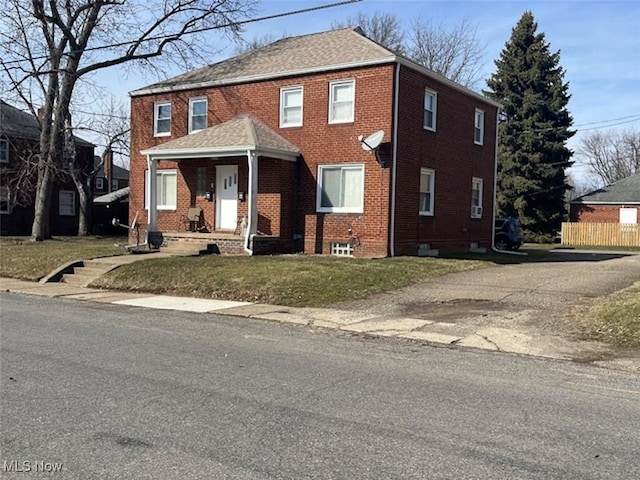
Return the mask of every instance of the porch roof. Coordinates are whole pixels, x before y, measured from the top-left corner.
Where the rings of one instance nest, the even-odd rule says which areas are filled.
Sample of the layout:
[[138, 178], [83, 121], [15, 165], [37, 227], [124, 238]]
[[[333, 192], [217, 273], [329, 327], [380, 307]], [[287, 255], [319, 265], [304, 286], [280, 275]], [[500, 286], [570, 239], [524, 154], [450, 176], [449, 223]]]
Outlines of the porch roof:
[[260, 120], [251, 114], [239, 114], [226, 122], [158, 145], [141, 151], [142, 154], [147, 155], [156, 160], [168, 159], [175, 160], [190, 158], [203, 158], [233, 156], [246, 156], [248, 151], [252, 151], [257, 155], [267, 156], [286, 160], [295, 161], [300, 154], [299, 148], [271, 129]]

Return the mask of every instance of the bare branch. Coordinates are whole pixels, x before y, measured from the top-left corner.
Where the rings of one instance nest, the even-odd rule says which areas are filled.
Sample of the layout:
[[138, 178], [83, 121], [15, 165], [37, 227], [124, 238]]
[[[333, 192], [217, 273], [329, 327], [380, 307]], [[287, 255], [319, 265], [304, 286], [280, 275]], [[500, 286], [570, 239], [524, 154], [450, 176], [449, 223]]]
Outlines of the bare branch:
[[610, 184], [640, 171], [640, 131], [634, 130], [610, 131], [594, 130], [582, 137], [577, 153], [585, 164], [589, 166], [591, 173], [595, 175], [605, 184]]
[[477, 38], [477, 30], [466, 17], [463, 22], [449, 31], [441, 24], [435, 26], [431, 21], [417, 18], [411, 21], [407, 51], [411, 59], [440, 74], [447, 78], [470, 88], [476, 87], [481, 80], [481, 71], [484, 59], [485, 45]]
[[364, 12], [359, 12], [356, 16], [347, 18], [343, 21], [333, 22], [331, 26], [332, 29], [338, 29], [358, 26], [362, 29], [366, 36], [383, 46], [401, 55], [405, 53], [405, 35], [401, 24], [396, 15], [392, 13], [376, 12], [372, 14], [368, 14]]

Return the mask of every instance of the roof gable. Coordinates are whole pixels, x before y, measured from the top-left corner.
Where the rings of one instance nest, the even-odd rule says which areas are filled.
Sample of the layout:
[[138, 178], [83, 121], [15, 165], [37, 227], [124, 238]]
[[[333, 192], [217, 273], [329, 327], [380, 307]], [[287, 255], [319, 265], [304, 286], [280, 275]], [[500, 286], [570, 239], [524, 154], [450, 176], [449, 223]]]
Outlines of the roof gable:
[[640, 203], [640, 173], [635, 174], [620, 180], [612, 184], [581, 196], [570, 202], [573, 204], [608, 203], [616, 204], [633, 203]]
[[307, 72], [323, 71], [361, 65], [367, 65], [385, 62], [389, 63], [395, 61], [395, 54], [364, 36], [359, 28], [342, 29], [282, 39], [265, 46], [208, 66], [196, 69], [130, 93], [133, 96], [166, 91], [252, 81], [259, 79], [295, 75]]

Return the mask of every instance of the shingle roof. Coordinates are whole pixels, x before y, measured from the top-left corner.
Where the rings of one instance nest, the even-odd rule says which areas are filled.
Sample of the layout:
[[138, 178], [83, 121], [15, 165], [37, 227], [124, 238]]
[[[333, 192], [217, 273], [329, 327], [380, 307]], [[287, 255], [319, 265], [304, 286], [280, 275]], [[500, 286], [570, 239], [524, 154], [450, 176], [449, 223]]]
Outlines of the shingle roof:
[[92, 200], [95, 205], [111, 205], [117, 203], [125, 203], [129, 201], [130, 187], [127, 187], [96, 197]]
[[20, 110], [0, 99], [0, 134], [7, 137], [33, 139], [38, 139], [40, 135], [40, 125], [36, 117]]
[[396, 58], [395, 54], [364, 36], [359, 28], [342, 29], [301, 36], [285, 38], [263, 47], [202, 68], [196, 69], [130, 93], [133, 96], [157, 92], [252, 81], [260, 79], [286, 76], [351, 67], [393, 62]]
[[[112, 167], [112, 178], [120, 180], [129, 180], [129, 170], [123, 168], [114, 164]], [[96, 178], [105, 178], [104, 169], [100, 169], [96, 174]], [[94, 156], [94, 168], [100, 164], [101, 160], [100, 156]]]
[[640, 203], [640, 173], [635, 174], [620, 180], [610, 185], [584, 195], [570, 202], [573, 204], [583, 204], [604, 203], [617, 204]]
[[[36, 140], [40, 138], [40, 123], [35, 116], [20, 110], [0, 99], [0, 135], [12, 138], [18, 138]], [[75, 135], [74, 136], [75, 141], [82, 146], [94, 146], [93, 144]]]
[[209, 155], [213, 156], [217, 153], [221, 155], [237, 153], [245, 154], [248, 149], [260, 151], [264, 154], [272, 153], [276, 155], [294, 158], [300, 153], [300, 149], [271, 129], [256, 117], [250, 114], [239, 114], [227, 122], [158, 145], [143, 151], [143, 154], [158, 156], [164, 154], [168, 159], [171, 154], [177, 154], [183, 157]]

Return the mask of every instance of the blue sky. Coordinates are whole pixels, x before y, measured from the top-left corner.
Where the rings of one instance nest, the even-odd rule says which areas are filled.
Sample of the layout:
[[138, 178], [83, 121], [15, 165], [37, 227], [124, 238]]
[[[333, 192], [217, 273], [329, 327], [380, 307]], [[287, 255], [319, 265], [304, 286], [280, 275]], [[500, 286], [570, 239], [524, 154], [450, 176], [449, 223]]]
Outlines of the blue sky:
[[[483, 0], [451, 1], [411, 0], [364, 0], [348, 5], [247, 25], [245, 38], [249, 39], [267, 34], [277, 37], [307, 34], [330, 29], [332, 22], [356, 15], [359, 11], [374, 12], [392, 12], [405, 24], [418, 17], [448, 26], [457, 26], [466, 16], [477, 28], [477, 37], [486, 44], [483, 78], [488, 78], [495, 70], [494, 60], [498, 58], [514, 27], [525, 10], [531, 10], [538, 24], [538, 32], [544, 32], [552, 52], [561, 50], [561, 64], [566, 71], [565, 80], [570, 83], [569, 92], [572, 96], [569, 106], [578, 133], [570, 142], [569, 147], [576, 149], [581, 134], [593, 128], [629, 128], [640, 129], [640, 0], [599, 1], [591, 0], [515, 0], [505, 1]], [[262, 0], [259, 15], [267, 15], [332, 3], [336, 0]], [[110, 81], [119, 100], [127, 102], [126, 92], [153, 82], [149, 79], [130, 77], [118, 85], [113, 85], [113, 72], [109, 72], [111, 77]], [[219, 58], [212, 59], [211, 63], [233, 55], [234, 46], [230, 44]], [[571, 170], [580, 178], [586, 171], [583, 167], [577, 166]]]

